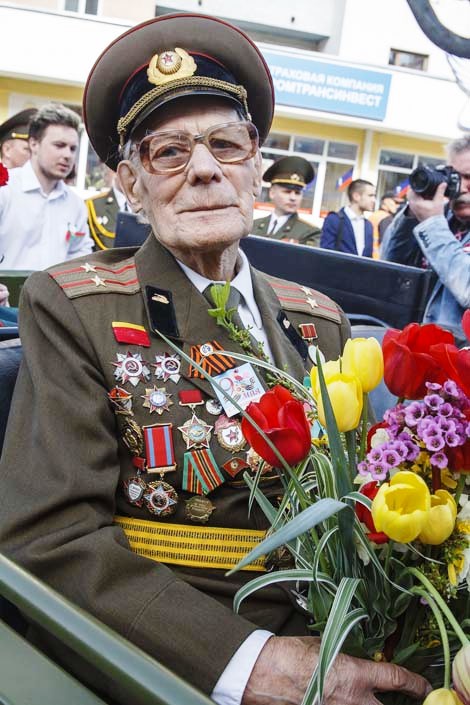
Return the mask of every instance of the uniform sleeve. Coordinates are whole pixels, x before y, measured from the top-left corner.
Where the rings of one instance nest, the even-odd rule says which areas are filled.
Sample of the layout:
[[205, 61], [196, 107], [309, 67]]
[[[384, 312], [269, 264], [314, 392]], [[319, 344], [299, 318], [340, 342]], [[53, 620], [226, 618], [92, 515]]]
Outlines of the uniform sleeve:
[[85, 234], [79, 237], [72, 237], [69, 244], [67, 255], [67, 260], [90, 254], [93, 250], [93, 241], [89, 232], [88, 219], [88, 215], [85, 203], [81, 202], [78, 205], [78, 213], [76, 221], [76, 225], [77, 231]]
[[324, 220], [321, 236], [320, 247], [327, 249], [336, 249], [336, 234], [338, 230], [339, 217], [333, 213], [326, 217], [325, 222]]
[[0, 524], [0, 550], [73, 601], [87, 610], [204, 692], [210, 693], [231, 657], [255, 626], [178, 578], [167, 567], [132, 553], [121, 529], [112, 523], [115, 510], [115, 497], [120, 471], [114, 415], [108, 407], [105, 382], [95, 352], [72, 303], [47, 273], [37, 272], [31, 276], [23, 289], [20, 317], [24, 357], [15, 391], [5, 445], [0, 464], [0, 493], [2, 497]]

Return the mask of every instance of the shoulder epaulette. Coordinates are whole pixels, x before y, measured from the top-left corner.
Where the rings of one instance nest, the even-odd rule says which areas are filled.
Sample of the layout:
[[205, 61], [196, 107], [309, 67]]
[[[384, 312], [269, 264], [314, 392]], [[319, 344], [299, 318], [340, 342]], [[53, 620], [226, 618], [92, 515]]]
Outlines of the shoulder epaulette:
[[91, 294], [105, 294], [112, 293], [133, 294], [140, 290], [140, 285], [137, 275], [134, 257], [114, 263], [104, 264], [94, 261], [78, 264], [79, 260], [63, 263], [49, 269], [48, 273], [64, 291], [69, 299]]
[[318, 316], [335, 322], [340, 324], [341, 318], [338, 307], [334, 301], [327, 296], [309, 287], [300, 285], [296, 283], [283, 280], [268, 275], [264, 275], [270, 285], [273, 289], [283, 309], [290, 311], [296, 311]]
[[105, 191], [99, 191], [93, 194], [92, 194], [85, 199], [85, 203], [89, 201], [93, 201], [99, 199], [108, 197], [110, 193], [110, 189]]

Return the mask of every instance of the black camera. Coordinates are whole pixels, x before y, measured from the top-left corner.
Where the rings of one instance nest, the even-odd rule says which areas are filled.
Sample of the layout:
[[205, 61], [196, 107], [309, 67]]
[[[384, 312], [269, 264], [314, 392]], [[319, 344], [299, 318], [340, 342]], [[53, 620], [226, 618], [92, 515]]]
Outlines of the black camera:
[[431, 200], [434, 196], [438, 186], [444, 182], [448, 184], [444, 195], [450, 199], [456, 198], [460, 192], [460, 175], [450, 166], [441, 165], [434, 167], [430, 167], [425, 165], [421, 165], [412, 171], [409, 177], [409, 182], [412, 189], [424, 199]]

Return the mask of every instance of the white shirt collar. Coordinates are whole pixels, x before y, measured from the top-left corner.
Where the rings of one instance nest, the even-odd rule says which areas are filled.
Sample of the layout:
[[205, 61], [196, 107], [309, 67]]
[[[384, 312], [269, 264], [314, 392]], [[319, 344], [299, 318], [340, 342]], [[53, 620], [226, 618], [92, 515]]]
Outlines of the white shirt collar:
[[349, 206], [345, 206], [344, 210], [346, 214], [351, 221], [354, 220], [365, 220], [365, 217], [362, 215], [357, 215]]
[[67, 189], [63, 181], [62, 180], [58, 180], [55, 187], [49, 194], [45, 194], [32, 166], [31, 160], [28, 160], [22, 168], [21, 177], [22, 188], [24, 192], [26, 192], [38, 190], [46, 198], [50, 200], [66, 195]]
[[[238, 254], [240, 265], [238, 273], [230, 283], [235, 288], [242, 294], [245, 304], [249, 309], [254, 321], [258, 328], [262, 328], [262, 322], [260, 313], [254, 297], [253, 287], [249, 262], [244, 252], [239, 249]], [[180, 261], [176, 260], [183, 271], [200, 293], [203, 293], [208, 286], [214, 283], [224, 284], [226, 282], [215, 282], [201, 275], [188, 267]]]

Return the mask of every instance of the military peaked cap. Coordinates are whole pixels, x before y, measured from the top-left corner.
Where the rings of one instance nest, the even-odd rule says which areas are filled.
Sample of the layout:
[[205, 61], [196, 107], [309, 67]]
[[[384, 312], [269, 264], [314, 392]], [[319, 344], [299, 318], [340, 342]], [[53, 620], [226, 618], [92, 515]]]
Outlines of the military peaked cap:
[[120, 159], [120, 148], [144, 119], [158, 107], [180, 97], [197, 94], [221, 96], [231, 100], [256, 125], [262, 143], [269, 131], [274, 111], [274, 89], [269, 69], [258, 48], [241, 30], [222, 20], [204, 15], [187, 13], [164, 15], [140, 24], [121, 35], [106, 48], [92, 68], [84, 92], [83, 117], [92, 144], [99, 157], [114, 170]]
[[266, 171], [263, 175], [263, 181], [273, 184], [281, 184], [293, 188], [298, 188], [299, 190], [303, 188], [314, 179], [315, 173], [313, 168], [310, 162], [303, 158], [295, 156], [288, 156], [280, 159], [273, 163]]
[[0, 125], [0, 145], [6, 141], [12, 139], [22, 139], [27, 140], [29, 135], [29, 123], [31, 119], [36, 113], [38, 109], [32, 108], [26, 109], [12, 116]]

